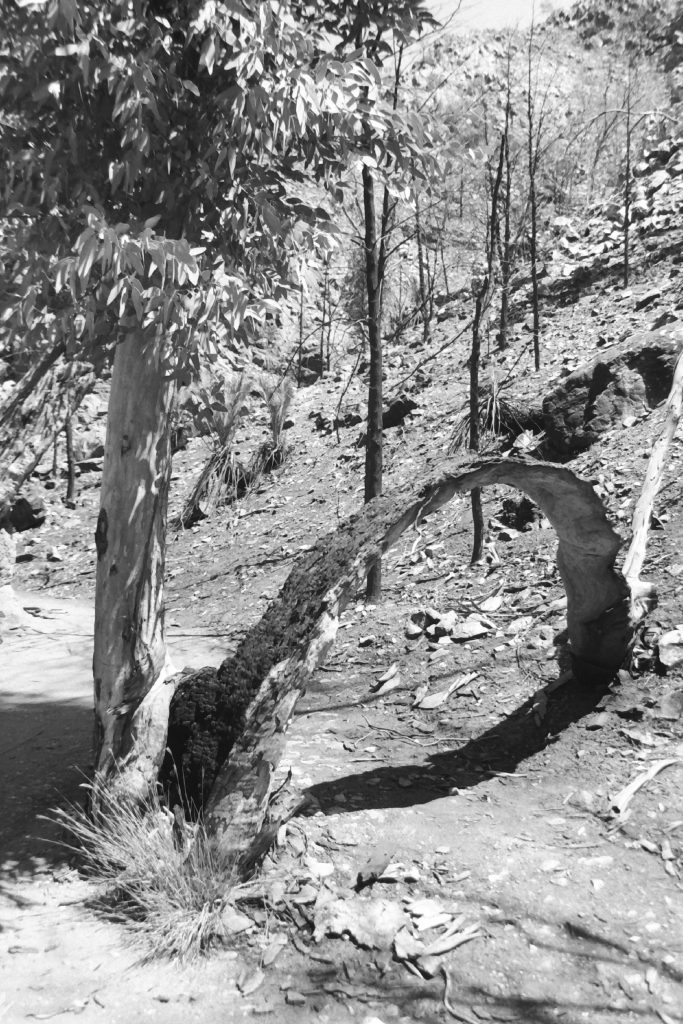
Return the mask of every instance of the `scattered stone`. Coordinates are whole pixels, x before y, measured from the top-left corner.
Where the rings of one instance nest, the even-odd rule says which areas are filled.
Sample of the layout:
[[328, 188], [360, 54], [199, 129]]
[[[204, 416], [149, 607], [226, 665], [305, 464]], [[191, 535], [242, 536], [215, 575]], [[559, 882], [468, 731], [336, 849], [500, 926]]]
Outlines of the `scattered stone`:
[[221, 923], [227, 935], [237, 935], [252, 930], [254, 926], [252, 919], [238, 910], [229, 903], [224, 908], [221, 914]]
[[452, 640], [456, 642], [462, 642], [475, 639], [486, 636], [490, 632], [490, 628], [478, 619], [468, 619], [455, 625], [450, 635]]
[[422, 627], [413, 622], [409, 622], [406, 626], [404, 632], [407, 639], [414, 640], [422, 636], [424, 631]]
[[658, 650], [658, 658], [661, 665], [666, 669], [671, 669], [683, 663], [683, 627], [678, 627], [663, 634], [659, 637]]
[[634, 305], [634, 309], [638, 311], [645, 308], [653, 302], [661, 297], [661, 289], [652, 289], [639, 298]]
[[320, 942], [324, 936], [333, 936], [340, 937], [347, 935], [362, 948], [390, 950], [395, 934], [407, 923], [404, 911], [395, 901], [382, 898], [352, 898], [347, 900], [334, 899], [324, 905], [316, 912], [313, 937], [316, 942]]
[[649, 194], [651, 195], [660, 190], [670, 179], [669, 173], [666, 169], [662, 168], [649, 176], [646, 187]]
[[683, 689], [677, 689], [666, 694], [661, 700], [659, 709], [657, 712], [657, 717], [662, 719], [676, 721], [683, 716]]

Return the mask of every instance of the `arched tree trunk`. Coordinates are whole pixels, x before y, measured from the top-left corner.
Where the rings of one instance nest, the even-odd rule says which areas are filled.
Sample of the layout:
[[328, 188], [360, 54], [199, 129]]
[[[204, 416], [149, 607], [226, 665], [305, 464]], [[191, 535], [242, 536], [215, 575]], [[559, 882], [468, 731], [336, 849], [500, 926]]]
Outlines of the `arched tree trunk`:
[[277, 599], [231, 657], [215, 671], [204, 670], [184, 679], [171, 708], [169, 743], [173, 759], [199, 806], [204, 805], [206, 827], [222, 857], [247, 875], [263, 842], [262, 828], [269, 801], [272, 777], [285, 745], [285, 733], [298, 698], [333, 644], [340, 613], [362, 584], [368, 569], [411, 525], [465, 491], [493, 484], [507, 484], [526, 492], [548, 516], [558, 535], [558, 565], [567, 591], [567, 626], [576, 676], [589, 682], [613, 675], [626, 658], [635, 628], [629, 586], [614, 565], [621, 541], [606, 518], [604, 507], [590, 484], [563, 467], [542, 463], [501, 459], [458, 464], [416, 494], [408, 489], [370, 502], [361, 514], [324, 539], [296, 565]]
[[139, 793], [155, 779], [163, 754], [172, 687], [164, 685], [170, 673], [165, 643], [163, 593], [167, 496], [171, 470], [170, 417], [174, 388], [161, 339], [135, 332], [117, 347], [112, 376], [99, 517], [96, 532], [97, 566], [94, 657], [93, 662], [96, 724], [96, 768], [100, 777], [128, 792]]

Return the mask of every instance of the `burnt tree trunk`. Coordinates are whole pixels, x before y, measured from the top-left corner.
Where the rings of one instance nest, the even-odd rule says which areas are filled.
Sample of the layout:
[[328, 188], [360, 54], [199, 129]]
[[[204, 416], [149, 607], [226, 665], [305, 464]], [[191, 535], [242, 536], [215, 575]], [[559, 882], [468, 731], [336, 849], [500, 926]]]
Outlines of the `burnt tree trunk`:
[[[481, 351], [481, 333], [482, 323], [491, 300], [493, 270], [496, 242], [498, 234], [498, 206], [504, 161], [506, 133], [504, 133], [501, 143], [496, 176], [492, 184], [491, 211], [487, 241], [487, 272], [476, 296], [475, 312], [472, 329], [472, 343], [470, 357], [470, 378], [469, 407], [470, 429], [469, 446], [471, 450], [477, 452], [480, 446], [479, 370]], [[473, 544], [471, 560], [472, 564], [479, 561], [483, 554], [484, 528], [484, 519], [480, 487], [474, 487], [471, 493], [471, 502], [473, 526]]]
[[[383, 402], [383, 381], [381, 327], [381, 283], [379, 273], [379, 248], [377, 235], [374, 181], [370, 168], [365, 164], [362, 172], [365, 233], [365, 270], [367, 301], [367, 324], [370, 359], [364, 489], [364, 501], [368, 502], [382, 494], [383, 466], [383, 431], [382, 424]], [[381, 598], [381, 561], [377, 562], [370, 567], [367, 578], [367, 596], [370, 601]]]
[[205, 669], [187, 676], [179, 686], [171, 708], [166, 783], [172, 778], [171, 764], [175, 764], [182, 778], [179, 787], [189, 801], [205, 808], [205, 825], [221, 857], [245, 875], [251, 870], [256, 852], [263, 849], [263, 827], [275, 771], [285, 746], [285, 734], [298, 697], [334, 642], [339, 614], [363, 582], [368, 569], [414, 522], [436, 511], [455, 496], [476, 487], [504, 483], [526, 492], [546, 514], [558, 534], [558, 566], [567, 592], [567, 625], [575, 675], [587, 681], [605, 680], [616, 672], [627, 655], [634, 631], [629, 586], [614, 564], [622, 541], [607, 520], [603, 506], [589, 482], [578, 479], [570, 470], [555, 465], [501, 459], [470, 463], [456, 462], [439, 478], [415, 493], [408, 489], [370, 502], [358, 516], [322, 540], [294, 568], [276, 601], [230, 657], [216, 670]]
[[165, 643], [163, 593], [167, 496], [171, 468], [170, 423], [174, 385], [164, 361], [164, 342], [137, 331], [117, 346], [112, 377], [99, 516], [96, 533], [97, 563], [94, 654], [93, 663], [96, 726], [96, 768], [100, 779], [134, 795], [143, 792], [156, 777], [165, 747], [168, 710], [173, 688], [166, 685], [169, 669]]

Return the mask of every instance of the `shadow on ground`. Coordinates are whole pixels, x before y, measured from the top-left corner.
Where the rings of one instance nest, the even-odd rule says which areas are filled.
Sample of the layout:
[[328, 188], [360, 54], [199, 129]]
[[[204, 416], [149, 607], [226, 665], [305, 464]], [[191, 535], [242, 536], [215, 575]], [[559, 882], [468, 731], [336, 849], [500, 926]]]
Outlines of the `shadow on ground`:
[[[423, 765], [413, 763], [382, 766], [314, 785], [307, 790], [324, 811], [335, 804], [335, 812], [340, 810], [337, 799], [340, 794], [353, 797], [351, 804], [353, 810], [413, 806], [447, 795], [452, 788], [463, 789], [476, 786], [494, 772], [514, 772], [518, 765], [544, 748], [571, 724], [591, 713], [608, 691], [608, 687], [588, 687], [571, 680], [549, 696], [546, 710], [541, 722], [535, 712], [535, 698], [531, 697], [504, 720], [458, 748], [430, 755]], [[411, 783], [409, 788], [399, 784], [399, 778], [408, 777]]]
[[77, 803], [82, 800], [80, 786], [91, 766], [92, 710], [78, 700], [44, 701], [35, 698], [20, 702], [14, 694], [4, 694], [0, 704], [0, 769], [3, 783], [0, 789], [0, 874], [32, 871], [47, 861], [53, 863], [64, 859], [70, 855], [59, 843], [61, 832], [56, 825], [41, 819], [54, 807], [68, 800]]

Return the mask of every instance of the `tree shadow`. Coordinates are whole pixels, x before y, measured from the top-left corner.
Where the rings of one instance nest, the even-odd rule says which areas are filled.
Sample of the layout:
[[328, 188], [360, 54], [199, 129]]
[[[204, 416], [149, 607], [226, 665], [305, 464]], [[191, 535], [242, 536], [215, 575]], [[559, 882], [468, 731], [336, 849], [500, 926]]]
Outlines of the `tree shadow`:
[[63, 845], [63, 832], [55, 822], [42, 819], [56, 806], [65, 802], [82, 803], [80, 786], [91, 767], [93, 711], [79, 700], [44, 701], [39, 698], [19, 700], [7, 690], [0, 700], [0, 768], [3, 784], [0, 789], [0, 877], [9, 878], [45, 871], [47, 864], [56, 865], [73, 856]]
[[[335, 812], [340, 812], [338, 796], [351, 797], [350, 806], [353, 810], [405, 807], [428, 802], [449, 793], [453, 788], [465, 789], [474, 787], [496, 772], [513, 773], [519, 765], [545, 747], [570, 725], [591, 713], [610, 688], [606, 685], [591, 687], [571, 679], [548, 696], [544, 715], [540, 717], [536, 695], [532, 696], [503, 720], [463, 745], [448, 751], [429, 754], [422, 765], [413, 763], [386, 765], [314, 785], [305, 792], [315, 800], [302, 814], [314, 813], [317, 805], [325, 811], [334, 806]], [[404, 785], [407, 777], [411, 785]]]

